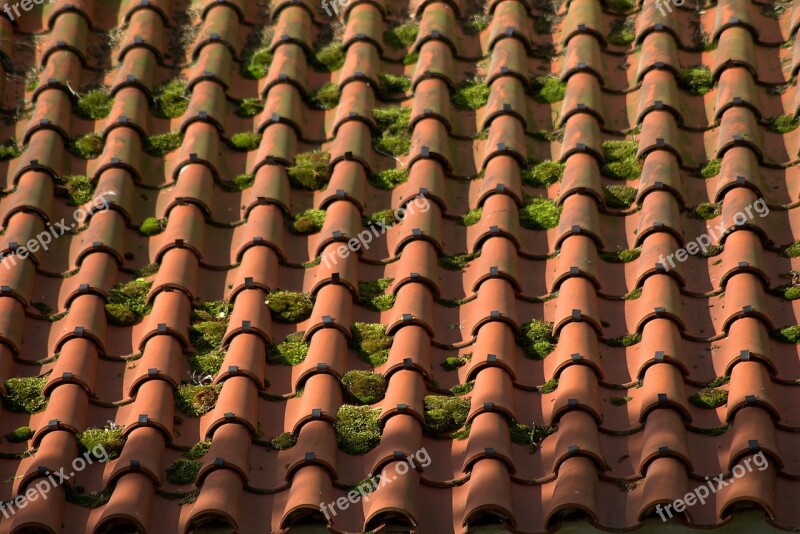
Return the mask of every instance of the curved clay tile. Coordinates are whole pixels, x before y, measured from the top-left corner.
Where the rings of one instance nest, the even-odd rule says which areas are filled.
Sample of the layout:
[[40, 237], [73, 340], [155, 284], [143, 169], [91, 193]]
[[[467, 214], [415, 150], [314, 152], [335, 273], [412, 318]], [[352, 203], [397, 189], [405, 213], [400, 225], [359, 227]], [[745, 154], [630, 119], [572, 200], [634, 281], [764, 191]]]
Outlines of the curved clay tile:
[[182, 532], [191, 532], [195, 527], [207, 522], [224, 525], [228, 528], [236, 530], [241, 518], [240, 518], [243, 496], [243, 482], [239, 475], [234, 471], [226, 469], [218, 469], [207, 476], [196, 500], [184, 515], [185, 526]]
[[552, 496], [545, 504], [547, 512], [546, 519], [547, 525], [551, 525], [558, 520], [560, 515], [578, 511], [586, 515], [589, 520], [597, 521], [598, 492], [597, 467], [589, 458], [577, 456], [565, 460], [560, 467], [555, 481], [550, 483], [554, 485]]
[[149, 478], [152, 485], [157, 486], [161, 484], [165, 444], [163, 436], [157, 429], [150, 427], [140, 427], [128, 434], [127, 439], [118, 459], [111, 464], [106, 466], [103, 479], [105, 484], [129, 485], [130, 481], [123, 483], [130, 475], [136, 478], [141, 474]]
[[480, 523], [489, 519], [498, 520], [507, 520], [512, 526], [516, 524], [508, 469], [505, 463], [500, 460], [489, 458], [476, 462], [472, 468], [470, 480], [467, 487], [468, 491], [464, 511], [463, 526], [468, 526], [473, 523]]
[[155, 495], [152, 481], [146, 475], [138, 473], [132, 473], [121, 478], [115, 487], [110, 499], [97, 520], [96, 531], [101, 532], [106, 532], [114, 528], [133, 528], [143, 531], [147, 529], [152, 519], [152, 508]]

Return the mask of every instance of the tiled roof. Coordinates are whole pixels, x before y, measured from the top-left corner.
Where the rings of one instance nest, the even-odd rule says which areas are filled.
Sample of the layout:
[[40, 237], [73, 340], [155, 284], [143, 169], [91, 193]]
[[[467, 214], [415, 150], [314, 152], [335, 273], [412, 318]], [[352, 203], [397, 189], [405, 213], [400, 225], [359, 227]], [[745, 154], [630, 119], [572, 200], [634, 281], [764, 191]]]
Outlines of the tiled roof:
[[[249, 0], [60, 0], [0, 17], [3, 185], [0, 284], [1, 499], [23, 495], [63, 467], [71, 477], [0, 520], [0, 532], [197, 532], [213, 528], [263, 533], [328, 522], [319, 505], [346, 497], [355, 484], [379, 473], [395, 479], [330, 517], [332, 530], [345, 533], [386, 528], [440, 534], [496, 523], [518, 532], [542, 532], [576, 516], [604, 529], [627, 529], [658, 519], [657, 510], [721, 474], [732, 478], [759, 455], [767, 461], [675, 517], [702, 528], [720, 525], [742, 507], [756, 507], [775, 526], [800, 529], [800, 353], [800, 266], [799, 167], [800, 0], [775, 3], [728, 0], [702, 6], [650, 0], [493, 1], [427, 0], [408, 3], [367, 0], [321, 5], [315, 0], [278, 0], [269, 6]], [[99, 444], [113, 459], [81, 469], [73, 461]], [[400, 476], [397, 466], [423, 447], [431, 460]], [[94, 202], [97, 210], [75, 224], [75, 206]]]

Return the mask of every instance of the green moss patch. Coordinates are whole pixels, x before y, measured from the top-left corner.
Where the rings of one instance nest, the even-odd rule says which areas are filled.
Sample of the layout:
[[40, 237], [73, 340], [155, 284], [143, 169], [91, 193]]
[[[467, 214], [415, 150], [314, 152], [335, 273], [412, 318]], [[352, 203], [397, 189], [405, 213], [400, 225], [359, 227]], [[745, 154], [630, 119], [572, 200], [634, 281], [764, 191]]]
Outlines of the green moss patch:
[[784, 134], [795, 130], [800, 124], [800, 119], [791, 115], [784, 115], [770, 118], [767, 122], [769, 130], [775, 133]]
[[641, 297], [642, 292], [642, 288], [636, 288], [624, 297], [625, 302], [626, 301], [632, 301], [637, 299]]
[[402, 62], [405, 65], [412, 65], [417, 63], [419, 58], [419, 52], [414, 52], [410, 53], [403, 57]]
[[142, 222], [139, 228], [139, 232], [146, 236], [152, 236], [158, 234], [162, 232], [166, 229], [167, 223], [167, 219], [161, 219], [154, 217], [149, 217]]
[[303, 362], [308, 354], [309, 344], [304, 341], [304, 332], [295, 332], [287, 336], [281, 343], [269, 347], [268, 354], [268, 360], [271, 364], [278, 365], [297, 365]]
[[236, 191], [243, 191], [248, 188], [253, 186], [255, 181], [255, 175], [251, 173], [244, 173], [238, 175], [234, 177], [231, 183], [231, 188]]
[[405, 169], [396, 169], [387, 169], [379, 172], [369, 174], [368, 179], [370, 184], [377, 189], [386, 190], [390, 190], [408, 180], [408, 171]]
[[290, 432], [285, 432], [271, 439], [269, 443], [271, 448], [277, 451], [283, 450], [287, 450], [295, 445], [297, 441], [296, 437]]
[[464, 426], [469, 412], [470, 404], [469, 398], [429, 395], [424, 398], [424, 413], [426, 423], [429, 429], [438, 434], [443, 434], [455, 431]]
[[22, 154], [22, 148], [16, 139], [12, 138], [4, 142], [0, 147], [0, 161], [4, 161], [18, 157]]
[[472, 356], [472, 353], [466, 353], [460, 356], [453, 356], [447, 357], [444, 361], [440, 363], [441, 367], [446, 371], [453, 371], [466, 365], [470, 360]]
[[271, 292], [267, 297], [266, 303], [270, 310], [272, 319], [278, 322], [294, 324], [305, 320], [310, 317], [313, 307], [313, 301], [308, 293], [296, 292], [279, 289]]
[[623, 406], [633, 399], [629, 396], [625, 396], [623, 397], [611, 397], [609, 400], [610, 403], [615, 406]]
[[721, 160], [715, 159], [706, 162], [702, 168], [700, 172], [703, 177], [707, 179], [711, 178], [718, 175], [721, 169]]
[[612, 44], [622, 46], [626, 46], [632, 43], [635, 38], [635, 22], [633, 18], [627, 19], [616, 19], [612, 22], [610, 32], [607, 37], [608, 41]]
[[326, 151], [311, 151], [296, 155], [294, 164], [286, 170], [291, 184], [297, 188], [309, 190], [320, 190], [327, 184], [330, 177], [331, 168], [330, 165], [330, 154]]
[[180, 132], [170, 132], [166, 133], [153, 135], [147, 138], [144, 144], [144, 151], [151, 155], [158, 157], [163, 157], [167, 154], [179, 148], [183, 142], [184, 138], [184, 134]]
[[521, 423], [515, 422], [509, 424], [509, 431], [512, 442], [521, 445], [529, 445], [540, 442], [548, 436], [555, 432], [555, 428], [548, 425], [538, 425], [531, 427]]
[[227, 321], [218, 321], [214, 320], [194, 323], [189, 328], [190, 341], [196, 352], [189, 355], [188, 360], [193, 371], [204, 377], [211, 377], [218, 373], [224, 358], [224, 352], [222, 348], [222, 343], [227, 326]]
[[399, 49], [406, 48], [414, 43], [418, 35], [419, 29], [418, 25], [414, 22], [397, 25], [385, 31], [383, 35], [385, 44], [394, 49]]
[[771, 18], [778, 19], [791, 7], [791, 0], [778, 0], [773, 3], [761, 4], [761, 13], [766, 16]]
[[411, 87], [411, 80], [408, 76], [402, 75], [387, 74], [379, 74], [379, 88], [382, 95], [387, 97], [399, 94], [405, 94]]
[[42, 314], [45, 315], [49, 315], [54, 309], [45, 302], [41, 301], [31, 303], [31, 306]]
[[47, 404], [47, 400], [43, 395], [42, 391], [47, 381], [47, 377], [21, 377], [17, 378], [9, 378], [5, 383], [6, 392], [5, 402], [5, 406], [9, 411], [17, 413], [27, 413], [31, 414], [36, 413], [44, 409]]
[[458, 384], [452, 387], [450, 390], [453, 395], [458, 397], [465, 395], [469, 393], [473, 390], [474, 386], [474, 380], [462, 384]]
[[377, 124], [380, 134], [375, 140], [375, 146], [376, 150], [395, 156], [406, 154], [409, 152], [411, 144], [411, 135], [408, 130], [409, 126], [411, 112], [411, 108], [396, 106], [387, 108], [373, 109], [373, 115]]
[[562, 208], [553, 201], [541, 196], [535, 196], [525, 195], [525, 199], [524, 204], [520, 210], [519, 216], [520, 224], [525, 228], [536, 230], [543, 230], [553, 228], [557, 226], [561, 217]]
[[[121, 452], [126, 440], [124, 433], [124, 427], [113, 424], [109, 424], [102, 428], [89, 428], [79, 433], [77, 436], [78, 441], [82, 450], [92, 452], [98, 447], [102, 448], [110, 459], [118, 457]], [[104, 455], [95, 458], [100, 459], [104, 458]]]
[[610, 140], [602, 143], [601, 147], [604, 155], [605, 161], [601, 168], [601, 172], [608, 177], [621, 180], [632, 180], [637, 178], [641, 175], [642, 167], [642, 163], [637, 159], [638, 145], [636, 141], [629, 140], [615, 141]]
[[68, 205], [73, 206], [80, 206], [92, 200], [95, 187], [95, 183], [87, 176], [77, 175], [61, 176], [57, 175], [55, 181], [55, 195], [66, 200]]
[[463, 21], [461, 25], [464, 32], [468, 35], [474, 35], [479, 33], [489, 26], [490, 16], [486, 14], [474, 14]]
[[262, 135], [255, 132], [242, 132], [235, 134], [231, 137], [230, 141], [233, 148], [239, 151], [250, 151], [258, 148], [262, 139]]
[[117, 284], [110, 289], [105, 309], [106, 316], [110, 324], [118, 326], [130, 326], [152, 310], [146, 299], [152, 286], [152, 282], [141, 278], [125, 283]]
[[521, 171], [521, 179], [524, 184], [536, 187], [542, 187], [546, 188], [562, 179], [565, 168], [565, 164], [561, 162], [548, 160], [541, 162]]
[[248, 52], [244, 60], [242, 66], [241, 73], [244, 78], [251, 79], [260, 79], [266, 76], [269, 68], [273, 59], [273, 55], [268, 47], [265, 47]]
[[703, 66], [694, 66], [687, 68], [681, 69], [680, 85], [686, 90], [693, 94], [700, 95], [704, 95], [710, 91], [713, 86], [713, 78], [711, 70], [707, 67]]
[[255, 116], [262, 112], [264, 108], [264, 103], [259, 99], [254, 97], [242, 98], [238, 103], [236, 114], [240, 117], [245, 118], [250, 118]]
[[490, 94], [490, 87], [482, 81], [476, 80], [468, 80], [458, 86], [452, 96], [452, 102], [457, 108], [471, 110], [476, 110], [486, 105]]
[[379, 323], [369, 323], [357, 322], [351, 326], [352, 339], [351, 340], [351, 345], [361, 359], [373, 366], [379, 366], [386, 362], [388, 358], [390, 349], [393, 341], [393, 336], [386, 335], [386, 326]]
[[778, 341], [783, 343], [792, 344], [796, 344], [800, 343], [800, 325], [796, 326], [790, 326], [779, 329], [772, 332], [772, 337]]
[[364, 217], [362, 222], [365, 227], [383, 225], [388, 227], [394, 225], [397, 221], [395, 217], [395, 211], [390, 209], [379, 211]]
[[468, 254], [447, 255], [439, 256], [438, 260], [439, 266], [447, 270], [454, 271], [463, 271], [469, 264], [473, 260], [477, 257], [477, 254], [472, 253]]
[[800, 299], [800, 286], [791, 286], [793, 287], [786, 288], [783, 295], [786, 300], [795, 300]]
[[705, 220], [709, 220], [719, 216], [721, 213], [722, 207], [721, 203], [702, 203], [694, 208], [693, 213], [695, 217]]
[[611, 338], [605, 341], [607, 345], [613, 347], [628, 347], [637, 344], [641, 341], [641, 334], [637, 333], [629, 334], [615, 338]]
[[727, 403], [728, 395], [728, 391], [723, 389], [709, 387], [703, 389], [689, 397], [689, 401], [696, 406], [701, 408], [710, 409], [716, 408]]
[[331, 72], [338, 70], [344, 65], [345, 59], [345, 51], [341, 42], [332, 42], [314, 51], [314, 63], [317, 68]]
[[558, 379], [552, 378], [546, 382], [541, 386], [538, 387], [538, 391], [543, 394], [549, 394], [555, 391], [558, 387], [558, 383], [559, 383]]
[[182, 457], [175, 460], [166, 470], [166, 478], [170, 483], [178, 485], [185, 485], [194, 483], [202, 466], [201, 460], [195, 460]]
[[380, 409], [373, 409], [368, 406], [341, 405], [337, 413], [337, 420], [334, 425], [338, 446], [343, 453], [354, 455], [361, 455], [368, 452], [379, 444], [381, 439], [380, 414]]
[[186, 94], [186, 85], [184, 81], [180, 80], [173, 80], [157, 87], [154, 96], [154, 105], [153, 112], [157, 117], [167, 119], [176, 118], [182, 116], [188, 108], [190, 99]]
[[324, 224], [326, 217], [326, 212], [323, 210], [313, 209], [309, 209], [295, 215], [295, 216], [290, 228], [294, 232], [300, 234], [308, 234], [315, 233], [321, 230]]
[[34, 435], [34, 431], [30, 427], [26, 426], [22, 426], [8, 433], [4, 436], [9, 442], [16, 443], [21, 443], [26, 441], [30, 439]]
[[482, 207], [471, 210], [462, 216], [460, 221], [463, 226], [471, 226], [476, 224], [480, 221], [482, 214]]
[[376, 403], [384, 397], [386, 390], [386, 380], [382, 375], [366, 371], [354, 370], [345, 374], [342, 378], [342, 383], [350, 400], [362, 404], [366, 404], [370, 405]]
[[109, 115], [113, 105], [113, 98], [107, 90], [103, 89], [95, 89], [87, 92], [80, 96], [76, 104], [75, 111], [82, 119], [93, 120], [105, 118]]
[[310, 96], [310, 101], [318, 108], [326, 110], [335, 108], [339, 103], [341, 95], [340, 91], [336, 84], [332, 83], [328, 83], [315, 91]]
[[215, 406], [222, 388], [222, 384], [212, 385], [201, 385], [183, 384], [178, 389], [175, 396], [175, 404], [177, 409], [183, 414], [190, 417], [198, 417], [212, 410]]
[[633, 9], [635, 5], [635, 0], [606, 0], [605, 4], [608, 9], [619, 12], [627, 12]]
[[373, 311], [386, 311], [392, 308], [396, 300], [394, 294], [390, 293], [386, 293], [386, 289], [392, 284], [394, 278], [382, 278], [377, 280], [361, 282], [358, 283], [359, 297], [359, 303], [363, 306]]
[[65, 494], [65, 500], [71, 503], [84, 508], [95, 509], [108, 503], [111, 497], [112, 489], [108, 487], [98, 491], [94, 491], [87, 493], [83, 486], [78, 485], [64, 484]]
[[535, 101], [542, 103], [553, 103], [558, 102], [564, 99], [566, 90], [566, 83], [561, 81], [557, 76], [551, 75], [546, 76], [541, 76], [531, 79], [531, 85], [532, 95]]
[[630, 207], [636, 199], [637, 191], [635, 188], [623, 185], [615, 185], [605, 186], [604, 185], [603, 192], [606, 204], [609, 208], [622, 209]]
[[553, 324], [548, 322], [536, 319], [530, 321], [522, 324], [522, 338], [518, 341], [526, 357], [535, 360], [542, 360], [554, 350], [558, 339], [552, 334]]
[[629, 263], [637, 259], [642, 252], [642, 248], [627, 248], [627, 249], [604, 252], [600, 252], [600, 258], [610, 263]]
[[224, 322], [227, 324], [227, 320], [234, 307], [231, 304], [223, 300], [216, 301], [206, 301], [194, 308], [191, 313], [191, 319], [193, 323], [213, 321]]
[[791, 258], [800, 256], [800, 240], [799, 240], [785, 247], [782, 252], [783, 256]]
[[74, 156], [84, 159], [93, 159], [99, 156], [102, 152], [104, 145], [102, 136], [96, 133], [93, 132], [74, 138], [69, 142], [68, 149]]

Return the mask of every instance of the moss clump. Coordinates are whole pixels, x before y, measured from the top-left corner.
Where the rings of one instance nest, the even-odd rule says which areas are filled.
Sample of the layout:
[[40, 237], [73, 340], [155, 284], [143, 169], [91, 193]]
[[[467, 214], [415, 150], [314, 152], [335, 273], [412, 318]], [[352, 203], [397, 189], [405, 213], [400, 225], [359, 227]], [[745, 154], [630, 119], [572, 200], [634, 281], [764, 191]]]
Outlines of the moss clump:
[[330, 154], [326, 151], [311, 151], [296, 155], [294, 164], [286, 170], [291, 184], [297, 188], [309, 190], [320, 190], [327, 184], [330, 177]]
[[304, 332], [296, 332], [288, 335], [281, 343], [271, 346], [268, 351], [268, 359], [271, 364], [278, 365], [286, 365], [291, 366], [299, 364], [303, 362], [308, 354], [309, 344], [304, 341]]
[[379, 88], [382, 95], [386, 97], [398, 94], [404, 94], [411, 88], [411, 81], [409, 76], [388, 74], [379, 74]]
[[609, 42], [615, 45], [626, 46], [633, 42], [635, 38], [635, 21], [632, 19], [617, 19], [612, 22], [610, 32], [607, 37]]
[[15, 137], [4, 142], [0, 147], [0, 161], [4, 161], [18, 157], [22, 154], [22, 149]]
[[390, 190], [408, 180], [408, 171], [405, 169], [388, 169], [372, 174], [371, 173], [368, 177], [370, 184], [377, 189], [386, 190]]
[[464, 32], [468, 35], [476, 35], [489, 26], [490, 16], [486, 14], [474, 14], [462, 22], [461, 26]]
[[718, 175], [721, 169], [721, 160], [715, 159], [706, 162], [702, 168], [700, 172], [702, 176], [706, 179], [708, 179]]
[[186, 95], [186, 83], [180, 80], [173, 80], [157, 87], [154, 98], [154, 107], [153, 112], [157, 117], [167, 119], [176, 118], [182, 116], [188, 108], [190, 99]]
[[89, 177], [81, 175], [72, 175], [68, 176], [57, 176], [55, 182], [55, 191], [56, 196], [66, 199], [69, 206], [80, 206], [92, 200], [95, 186], [95, 184]]
[[440, 434], [452, 432], [462, 427], [465, 423], [469, 412], [470, 402], [468, 398], [455, 397], [432, 395], [424, 397], [424, 411], [425, 419], [429, 429], [435, 433]]
[[465, 356], [446, 357], [444, 361], [440, 363], [441, 367], [446, 371], [453, 371], [457, 369], [462, 367], [468, 363], [469, 358]]
[[791, 0], [778, 0], [774, 3], [763, 4], [761, 7], [761, 13], [766, 16], [771, 18], [778, 19], [790, 8], [791, 4]]
[[93, 132], [72, 139], [68, 146], [68, 150], [74, 155], [83, 159], [93, 159], [99, 156], [102, 152], [104, 145], [102, 136]]
[[693, 212], [695, 216], [701, 219], [705, 220], [709, 220], [714, 218], [720, 215], [722, 207], [720, 203], [702, 203], [694, 208]]
[[627, 186], [614, 184], [616, 185], [605, 186], [603, 189], [604, 196], [607, 207], [611, 208], [622, 209], [630, 207], [636, 198], [637, 192], [635, 188]]
[[522, 182], [527, 185], [546, 188], [562, 179], [565, 167], [564, 163], [557, 161], [552, 161], [548, 160], [522, 170], [521, 175]]
[[474, 387], [474, 380], [462, 384], [458, 384], [452, 387], [450, 390], [453, 395], [458, 397], [470, 393]]
[[373, 110], [373, 114], [380, 132], [380, 136], [375, 139], [375, 146], [376, 150], [395, 156], [409, 153], [411, 143], [411, 135], [408, 130], [411, 112], [411, 108], [396, 106]]
[[49, 315], [53, 310], [53, 308], [43, 301], [38, 301], [40, 302], [35, 302], [31, 304], [32, 307], [44, 315]]
[[800, 286], [791, 286], [793, 287], [786, 288], [784, 292], [784, 298], [787, 300], [795, 300], [800, 299]]
[[30, 427], [26, 426], [22, 426], [6, 434], [5, 437], [9, 442], [15, 443], [19, 443], [24, 442], [31, 438], [34, 434], [34, 431]]
[[347, 454], [356, 455], [364, 454], [379, 444], [381, 439], [380, 414], [380, 409], [373, 409], [367, 406], [342, 405], [337, 412], [337, 420], [334, 426], [338, 445], [341, 451]]
[[385, 44], [394, 49], [400, 49], [405, 48], [414, 43], [418, 35], [419, 29], [418, 25], [414, 22], [412, 22], [391, 27], [391, 28], [385, 31], [383, 35]]
[[344, 65], [345, 59], [345, 53], [344, 48], [341, 42], [332, 42], [315, 51], [314, 56], [314, 63], [319, 68], [331, 72], [338, 70]]
[[248, 151], [258, 149], [263, 135], [253, 132], [240, 132], [232, 136], [230, 142], [234, 149], [240, 151]]
[[529, 445], [540, 442], [547, 437], [555, 432], [555, 428], [548, 425], [538, 425], [531, 427], [521, 423], [515, 422], [509, 424], [509, 431], [512, 442], [518, 444], [525, 445]]
[[773, 117], [767, 120], [769, 130], [775, 133], [784, 134], [795, 130], [800, 124], [800, 119], [791, 115], [783, 115], [781, 116]]
[[212, 321], [222, 322], [227, 324], [228, 317], [233, 310], [233, 306], [229, 303], [220, 299], [219, 301], [206, 301], [193, 309], [191, 315], [192, 323], [196, 323]]
[[471, 253], [469, 254], [461, 254], [449, 256], [445, 255], [443, 256], [439, 256], [438, 260], [439, 266], [447, 270], [454, 271], [463, 271], [469, 264], [473, 260], [477, 257], [477, 254]]
[[701, 408], [712, 409], [723, 405], [727, 403], [728, 395], [728, 391], [723, 389], [713, 388], [705, 388], [689, 397], [689, 401], [696, 406]]
[[553, 324], [548, 322], [536, 319], [530, 321], [522, 324], [522, 337], [519, 341], [526, 357], [532, 359], [539, 360], [543, 359], [553, 351], [557, 342], [557, 338], [552, 334]]
[[231, 192], [240, 192], [250, 187], [252, 187], [255, 181], [255, 176], [251, 173], [244, 173], [236, 176], [229, 182], [225, 182], [221, 185], [223, 190]]
[[272, 449], [276, 450], [276, 451], [289, 449], [295, 445], [297, 441], [296, 437], [290, 432], [287, 432], [280, 434], [271, 439], [269, 443]]
[[201, 461], [182, 457], [175, 460], [166, 470], [166, 478], [170, 483], [178, 485], [185, 485], [193, 483], [196, 479], [202, 465]]
[[388, 358], [390, 349], [393, 341], [393, 337], [386, 334], [386, 326], [378, 323], [369, 323], [357, 322], [351, 326], [352, 335], [351, 344], [354, 349], [362, 360], [374, 366], [379, 366], [386, 362]]
[[47, 377], [20, 377], [18, 378], [9, 378], [5, 383], [6, 392], [5, 405], [9, 411], [17, 413], [27, 413], [31, 414], [36, 413], [44, 409], [47, 404], [47, 399], [43, 396], [42, 391], [47, 381]]
[[452, 101], [455, 106], [461, 109], [476, 110], [486, 105], [491, 91], [488, 85], [481, 81], [477, 80], [468, 80], [457, 87], [455, 92], [452, 96]]
[[636, 344], [641, 341], [641, 334], [637, 333], [627, 334], [623, 336], [616, 338], [611, 338], [605, 341], [607, 345], [613, 347], [628, 347]]
[[158, 234], [162, 232], [166, 229], [167, 223], [167, 219], [161, 219], [154, 217], [149, 217], [142, 222], [139, 228], [139, 232], [146, 236], [152, 236]]
[[800, 240], [799, 240], [785, 247], [782, 252], [783, 256], [791, 258], [800, 256]]
[[218, 373], [224, 358], [224, 352], [222, 348], [222, 343], [227, 326], [227, 316], [225, 320], [213, 320], [196, 322], [189, 327], [190, 341], [196, 352], [189, 355], [189, 361], [191, 369], [205, 377], [213, 376]]
[[147, 138], [144, 147], [145, 152], [153, 156], [159, 157], [163, 157], [167, 154], [179, 148], [183, 142], [184, 138], [184, 134], [180, 132], [170, 132], [166, 133], [153, 135]]
[[638, 299], [641, 296], [642, 292], [642, 288], [636, 288], [624, 297], [625, 302], [626, 301], [630, 301]]
[[605, 161], [601, 168], [602, 173], [610, 178], [622, 180], [632, 180], [637, 178], [641, 175], [642, 167], [642, 163], [637, 159], [638, 145], [637, 141], [627, 140], [620, 141], [604, 141], [601, 146], [604, 155]]
[[566, 90], [566, 83], [562, 82], [557, 76], [550, 75], [546, 76], [541, 76], [531, 79], [531, 85], [532, 95], [535, 101], [542, 103], [553, 103], [558, 102], [564, 99]]
[[265, 47], [249, 52], [244, 59], [242, 66], [241, 73], [244, 78], [251, 79], [260, 79], [266, 76], [273, 57], [269, 48]]
[[365, 227], [372, 226], [378, 226], [383, 225], [388, 227], [394, 225], [397, 221], [395, 217], [395, 212], [390, 209], [379, 211], [364, 217], [362, 222]]
[[606, 5], [608, 9], [619, 12], [625, 12], [629, 11], [633, 9], [635, 4], [633, 0], [606, 0]]
[[354, 370], [345, 374], [342, 378], [342, 383], [349, 398], [361, 404], [373, 404], [382, 399], [386, 391], [386, 380], [382, 375], [366, 371]]
[[610, 263], [629, 263], [637, 259], [642, 252], [642, 248], [625, 248], [627, 249], [600, 253], [600, 257], [604, 260]]
[[685, 68], [681, 70], [681, 77], [680, 82], [682, 87], [691, 93], [698, 95], [704, 95], [710, 91], [713, 85], [713, 78], [711, 70], [707, 67], [703, 66], [695, 66], [693, 67]]
[[93, 120], [105, 118], [109, 115], [113, 105], [113, 98], [107, 90], [103, 89], [94, 89], [80, 96], [76, 104], [75, 111], [82, 119]]
[[270, 310], [273, 320], [282, 323], [297, 323], [306, 320], [311, 314], [313, 307], [313, 301], [308, 293], [296, 292], [278, 289], [270, 293], [267, 297], [266, 303]]
[[792, 344], [796, 344], [800, 343], [800, 325], [798, 326], [789, 326], [772, 332], [772, 336], [778, 341], [783, 343]]
[[633, 399], [629, 396], [625, 396], [623, 397], [611, 397], [609, 400], [610, 403], [615, 406], [622, 406], [626, 404]]
[[110, 424], [102, 428], [89, 428], [79, 433], [77, 438], [82, 450], [91, 452], [98, 446], [102, 447], [109, 459], [118, 457], [123, 447], [126, 440], [123, 432], [125, 427]]
[[553, 201], [544, 197], [525, 195], [525, 202], [519, 213], [520, 224], [525, 228], [536, 230], [543, 230], [553, 228], [557, 226], [561, 217], [562, 208]]
[[87, 493], [84, 487], [79, 485], [74, 486], [67, 484], [63, 486], [65, 489], [65, 500], [80, 507], [94, 509], [107, 504], [111, 497], [112, 491], [109, 486], [99, 491], [94, 491]]
[[368, 309], [375, 311], [386, 311], [391, 309], [395, 302], [395, 296], [391, 293], [386, 293], [386, 289], [392, 284], [394, 278], [382, 278], [377, 280], [361, 282], [358, 283], [359, 303]]
[[191, 417], [198, 417], [207, 413], [214, 408], [222, 388], [222, 384], [212, 385], [201, 385], [183, 384], [178, 389], [175, 396], [175, 403], [178, 410], [185, 415]]
[[151, 307], [147, 301], [147, 297], [153, 282], [141, 278], [122, 284], [117, 284], [110, 289], [105, 309], [107, 318], [110, 324], [118, 326], [128, 326], [133, 324], [151, 311]]
[[309, 209], [296, 215], [295, 216], [290, 228], [294, 232], [300, 234], [310, 234], [320, 231], [324, 224], [326, 217], [326, 212], [323, 210], [313, 209]]
[[549, 394], [555, 391], [558, 387], [559, 380], [555, 378], [552, 378], [546, 382], [541, 386], [538, 387], [538, 391], [543, 394]]
[[482, 214], [482, 207], [471, 210], [462, 216], [460, 221], [463, 226], [471, 226], [476, 224], [480, 221]]
[[315, 91], [310, 96], [310, 101], [318, 108], [326, 110], [335, 108], [338, 105], [341, 95], [340, 91], [337, 85], [333, 83], [328, 83]]
[[239, 117], [246, 118], [254, 117], [263, 111], [264, 107], [264, 103], [256, 97], [248, 97], [240, 100], [238, 104], [236, 113]]
[[419, 58], [419, 52], [415, 51], [403, 57], [402, 62], [405, 65], [412, 65], [417, 63]]

